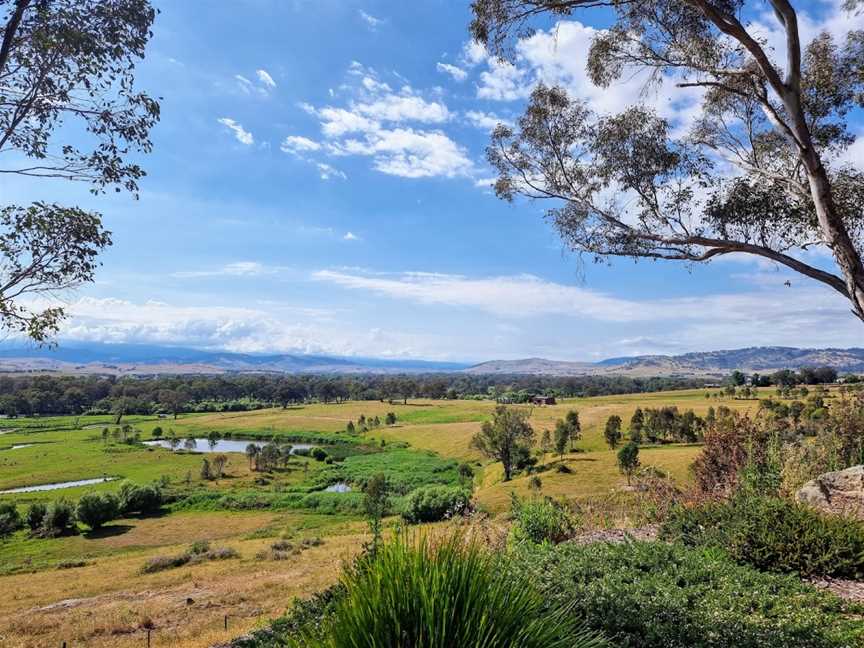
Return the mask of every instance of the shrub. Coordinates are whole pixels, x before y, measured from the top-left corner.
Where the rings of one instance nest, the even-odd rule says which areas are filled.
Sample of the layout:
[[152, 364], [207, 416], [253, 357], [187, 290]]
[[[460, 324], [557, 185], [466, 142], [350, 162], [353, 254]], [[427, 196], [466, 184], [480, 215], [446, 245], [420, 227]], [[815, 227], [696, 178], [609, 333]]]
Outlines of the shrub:
[[55, 537], [68, 534], [74, 530], [75, 516], [74, 507], [69, 501], [64, 498], [59, 498], [51, 503], [47, 508], [41, 524], [37, 533], [40, 537]]
[[15, 504], [10, 502], [0, 502], [0, 539], [10, 535], [23, 527], [23, 522], [20, 514]]
[[513, 493], [511, 503], [511, 510], [514, 520], [514, 524], [511, 530], [511, 536], [516, 542], [526, 540], [535, 543], [549, 542], [554, 543], [559, 543], [573, 536], [578, 525], [576, 518], [561, 504], [549, 498], [534, 498], [530, 500], [521, 500]]
[[446, 518], [465, 509], [468, 505], [470, 500], [470, 494], [463, 488], [432, 485], [418, 488], [409, 494], [405, 500], [402, 517], [410, 523], [435, 522]]
[[89, 493], [82, 496], [79, 500], [76, 509], [76, 513], [78, 520], [95, 530], [99, 528], [105, 523], [116, 518], [119, 513], [120, 506], [118, 498], [114, 495], [110, 493], [97, 494], [95, 493]]
[[585, 619], [590, 628], [604, 632], [619, 648], [842, 648], [863, 644], [864, 630], [840, 599], [802, 583], [797, 577], [765, 573], [734, 563], [721, 552], [655, 542], [631, 542], [615, 545], [607, 543], [544, 545], [521, 545], [508, 563], [515, 574], [536, 583], [551, 605], [571, 605], [571, 613]]
[[332, 605], [330, 617], [324, 621], [322, 637], [306, 630], [301, 645], [340, 648], [344, 647], [409, 646], [416, 648], [455, 646], [462, 648], [558, 648], [585, 648], [606, 645], [600, 639], [578, 627], [569, 611], [563, 608], [550, 609], [529, 581], [505, 579], [494, 556], [456, 536], [434, 545], [425, 539], [414, 542], [401, 537], [379, 547], [374, 559], [361, 560], [343, 576], [344, 592]]
[[144, 514], [156, 512], [160, 507], [163, 501], [162, 494], [158, 487], [150, 485], [137, 485], [131, 482], [126, 481], [121, 484], [119, 492], [120, 503], [120, 507], [123, 513], [139, 513]]
[[704, 504], [698, 507], [675, 507], [661, 529], [661, 537], [682, 542], [692, 546], [722, 547], [736, 561], [769, 571], [795, 572], [803, 576], [814, 575], [855, 578], [864, 577], [864, 524], [844, 517], [823, 515], [801, 504], [778, 498], [740, 495], [728, 501]]
[[328, 456], [326, 452], [322, 448], [316, 447], [311, 449], [310, 453], [313, 458], [317, 461], [324, 461]]
[[47, 508], [45, 504], [38, 502], [31, 504], [27, 511], [26, 518], [26, 523], [32, 534], [36, 534], [42, 526], [45, 517], [47, 513]]
[[196, 564], [209, 561], [230, 559], [239, 557], [239, 553], [232, 548], [220, 548], [212, 549], [207, 541], [200, 541], [192, 544], [184, 553], [171, 556], [156, 556], [148, 560], [142, 567], [140, 571], [144, 574], [153, 573], [183, 566], [189, 564]]

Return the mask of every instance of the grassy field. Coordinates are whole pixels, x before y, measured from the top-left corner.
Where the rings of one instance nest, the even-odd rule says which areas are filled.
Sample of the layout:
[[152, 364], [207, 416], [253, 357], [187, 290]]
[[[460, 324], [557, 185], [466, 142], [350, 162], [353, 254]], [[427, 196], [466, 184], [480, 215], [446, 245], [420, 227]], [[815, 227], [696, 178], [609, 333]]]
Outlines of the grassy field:
[[[61, 496], [74, 501], [85, 492], [117, 490], [122, 479], [145, 483], [161, 480], [177, 492], [205, 494], [190, 506], [170, 506], [158, 517], [117, 520], [98, 532], [51, 539], [32, 539], [22, 530], [0, 545], [0, 582], [11, 595], [0, 598], [0, 645], [18, 648], [49, 645], [141, 646], [151, 625], [156, 646], [205, 646], [242, 632], [283, 611], [293, 596], [308, 594], [333, 581], [341, 562], [359, 549], [367, 534], [360, 514], [324, 514], [315, 509], [287, 510], [267, 503], [293, 501], [336, 480], [356, 485], [381, 470], [404, 491], [425, 483], [457, 483], [456, 466], [466, 460], [475, 468], [475, 500], [493, 515], [508, 511], [511, 494], [529, 495], [528, 478], [522, 475], [503, 483], [500, 465], [488, 462], [469, 446], [471, 439], [496, 406], [490, 401], [418, 401], [407, 403], [347, 402], [233, 413], [182, 415], [177, 420], [137, 417], [127, 420], [147, 441], [156, 425], [181, 437], [201, 437], [214, 430], [234, 438], [306, 438], [340, 444], [337, 455], [345, 461], [330, 464], [301, 457], [266, 475], [252, 471], [243, 453], [231, 453], [225, 476], [216, 482], [200, 480], [201, 455], [102, 439], [101, 428], [109, 423], [108, 417], [65, 417], [8, 420], [0, 426], [0, 489], [111, 476], [113, 481], [91, 486], [0, 496], [23, 507], [35, 501], [47, 502]], [[543, 494], [583, 503], [626, 500], [631, 496], [601, 433], [607, 417], [617, 413], [627, 424], [635, 408], [674, 406], [704, 414], [712, 404], [745, 411], [755, 409], [758, 400], [706, 400], [704, 390], [586, 398], [531, 409], [531, 422], [539, 437], [570, 409], [579, 411], [584, 436], [562, 460], [571, 472], [559, 472], [552, 467], [560, 458], [547, 455], [539, 460], [550, 468], [540, 473]], [[199, 539], [238, 550], [238, 559], [189, 566], [144, 576], [138, 572], [148, 557], [176, 553]], [[698, 445], [674, 445], [641, 448], [641, 464], [658, 467], [683, 484], [689, 479], [688, 467], [699, 450]], [[277, 537], [298, 538], [322, 537], [326, 543], [279, 562], [256, 556]], [[361, 415], [383, 418], [390, 411], [397, 415], [396, 425], [374, 429], [362, 437], [351, 437], [343, 431]], [[222, 510], [212, 504], [220, 494], [241, 496], [248, 506], [269, 506], [262, 510]], [[627, 525], [630, 521], [625, 513], [610, 513], [604, 524]], [[321, 500], [339, 500], [340, 493], [312, 494]], [[229, 632], [224, 631], [224, 616], [229, 614]]]

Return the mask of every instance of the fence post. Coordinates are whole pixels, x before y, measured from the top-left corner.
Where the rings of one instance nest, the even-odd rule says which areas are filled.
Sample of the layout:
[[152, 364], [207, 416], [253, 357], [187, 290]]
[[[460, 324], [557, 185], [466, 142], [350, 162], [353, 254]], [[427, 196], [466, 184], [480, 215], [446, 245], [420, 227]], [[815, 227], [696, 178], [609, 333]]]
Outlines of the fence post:
[[147, 648], [150, 648], [151, 644], [151, 631], [149, 628], [147, 631]]
[[225, 615], [224, 618], [224, 630], [227, 631], [228, 629], [228, 615]]

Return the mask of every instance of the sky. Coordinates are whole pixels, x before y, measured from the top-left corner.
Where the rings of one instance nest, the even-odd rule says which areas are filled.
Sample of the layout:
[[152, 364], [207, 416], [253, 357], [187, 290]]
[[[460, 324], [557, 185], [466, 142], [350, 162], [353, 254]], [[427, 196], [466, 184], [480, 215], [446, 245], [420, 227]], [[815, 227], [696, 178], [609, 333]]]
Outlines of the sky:
[[[95, 283], [63, 297], [70, 314], [59, 340], [166, 344], [248, 352], [297, 352], [354, 356], [469, 361], [531, 357], [591, 361], [617, 356], [696, 351], [761, 345], [862, 347], [862, 328], [842, 299], [827, 288], [764, 262], [738, 256], [699, 266], [620, 259], [600, 265], [565, 251], [536, 202], [505, 203], [493, 195], [484, 151], [495, 123], [515, 121], [536, 82], [559, 83], [603, 114], [641, 100], [683, 129], [698, 107], [698, 97], [667, 85], [647, 95], [638, 75], [600, 90], [588, 82], [583, 63], [592, 37], [609, 16], [583, 12], [542, 28], [517, 46], [516, 65], [503, 65], [468, 40], [468, 0], [375, 1], [371, 0], [162, 1], [146, 57], [137, 71], [138, 86], [161, 99], [162, 119], [152, 133], [154, 151], [140, 160], [147, 172], [137, 201], [126, 194], [91, 196], [85, 186], [66, 182], [8, 179], [2, 188], [6, 202], [46, 198], [99, 210], [114, 236]], [[843, 16], [833, 1], [808, 3], [801, 19], [805, 39], [824, 28], [836, 33], [864, 22], [864, 18]], [[757, 17], [767, 39], [776, 39], [776, 25], [769, 15]], [[830, 269], [830, 257], [818, 250], [807, 255], [810, 262]], [[849, 156], [864, 161], [864, 146], [855, 145]]]

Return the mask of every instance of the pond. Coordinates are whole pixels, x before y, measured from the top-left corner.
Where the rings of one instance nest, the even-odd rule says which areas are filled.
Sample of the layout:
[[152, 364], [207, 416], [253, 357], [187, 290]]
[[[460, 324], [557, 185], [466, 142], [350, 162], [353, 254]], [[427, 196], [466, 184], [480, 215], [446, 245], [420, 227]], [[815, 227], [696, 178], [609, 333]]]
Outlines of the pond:
[[22, 493], [53, 490], [102, 483], [116, 479], [113, 477], [98, 478], [79, 480], [22, 487], [5, 490], [0, 491], [0, 494]]
[[[260, 448], [266, 444], [257, 441], [228, 439], [219, 439], [212, 448], [207, 438], [195, 438], [195, 447], [188, 450], [191, 451], [205, 453], [225, 453], [230, 452], [245, 453], [246, 448], [251, 442]], [[168, 449], [172, 448], [170, 444], [166, 439], [144, 441], [144, 445], [156, 446]], [[292, 446], [291, 454], [295, 454], [298, 449], [310, 449], [317, 446], [314, 444], [302, 443], [289, 443], [284, 444]], [[185, 439], [178, 439], [180, 442], [175, 451], [187, 450], [184, 445]]]
[[343, 482], [339, 482], [331, 485], [324, 489], [326, 493], [327, 492], [347, 493], [352, 491], [352, 488], [348, 484]]

